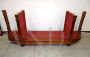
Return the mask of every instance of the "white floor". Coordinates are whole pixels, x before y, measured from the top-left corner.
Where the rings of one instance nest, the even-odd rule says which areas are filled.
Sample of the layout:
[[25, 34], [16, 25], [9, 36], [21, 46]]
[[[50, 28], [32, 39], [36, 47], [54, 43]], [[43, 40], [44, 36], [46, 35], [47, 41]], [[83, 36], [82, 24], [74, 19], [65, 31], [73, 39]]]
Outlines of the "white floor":
[[56, 45], [27, 45], [23, 47], [22, 47], [19, 45], [18, 45], [11, 43], [10, 42], [7, 37], [7, 34], [6, 34], [3, 36], [1, 37], [0, 35], [0, 57], [90, 57], [90, 33], [82, 33], [82, 38], [79, 42], [74, 44], [70, 46], [66, 46]]

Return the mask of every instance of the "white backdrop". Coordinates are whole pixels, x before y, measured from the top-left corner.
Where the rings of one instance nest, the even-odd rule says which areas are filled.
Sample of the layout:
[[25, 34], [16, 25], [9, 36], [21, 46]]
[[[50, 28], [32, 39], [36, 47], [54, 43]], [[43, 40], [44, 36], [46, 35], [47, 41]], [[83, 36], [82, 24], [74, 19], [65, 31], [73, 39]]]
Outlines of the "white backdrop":
[[27, 29], [30, 30], [49, 30], [50, 27], [52, 27], [52, 30], [63, 30], [64, 23], [65, 17], [65, 12], [68, 10], [76, 14], [77, 16], [78, 14], [78, 16], [74, 30], [77, 30], [78, 26], [82, 11], [85, 11], [83, 10], [87, 11], [87, 15], [84, 22], [83, 27], [83, 29], [81, 30], [86, 31], [90, 31], [90, 24], [89, 26], [90, 22], [90, 9], [89, 4], [90, 6], [90, 0], [0, 0], [0, 20], [3, 31], [4, 31], [8, 30], [6, 28], [6, 26], [1, 10], [6, 9], [4, 10], [8, 10], [7, 11], [10, 23], [12, 30], [17, 30], [17, 28], [14, 15], [18, 12], [22, 10], [25, 10], [26, 17]]

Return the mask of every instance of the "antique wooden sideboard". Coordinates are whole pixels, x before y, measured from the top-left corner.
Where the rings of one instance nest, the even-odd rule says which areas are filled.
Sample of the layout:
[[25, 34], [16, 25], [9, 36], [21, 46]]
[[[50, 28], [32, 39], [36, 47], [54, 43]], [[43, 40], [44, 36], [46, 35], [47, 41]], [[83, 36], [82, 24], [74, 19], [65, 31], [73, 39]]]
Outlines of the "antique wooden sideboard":
[[25, 11], [23, 10], [20, 12], [16, 14], [15, 13], [15, 18], [17, 19], [15, 19], [17, 24], [18, 30], [19, 31], [12, 31], [10, 25], [10, 24], [6, 10], [2, 10], [3, 16], [4, 16], [8, 31], [8, 39], [12, 42], [14, 42], [20, 44], [22, 46], [26, 44], [62, 44], [71, 45], [71, 44], [76, 42], [80, 40], [81, 36], [81, 32], [82, 26], [86, 13], [87, 12], [83, 11], [82, 14], [79, 26], [78, 31], [74, 31], [74, 29], [73, 31], [76, 19], [77, 16], [72, 13], [68, 11], [66, 11], [66, 16], [65, 14], [66, 18], [65, 16], [64, 30], [62, 31], [27, 31], [26, 22], [25, 15]]

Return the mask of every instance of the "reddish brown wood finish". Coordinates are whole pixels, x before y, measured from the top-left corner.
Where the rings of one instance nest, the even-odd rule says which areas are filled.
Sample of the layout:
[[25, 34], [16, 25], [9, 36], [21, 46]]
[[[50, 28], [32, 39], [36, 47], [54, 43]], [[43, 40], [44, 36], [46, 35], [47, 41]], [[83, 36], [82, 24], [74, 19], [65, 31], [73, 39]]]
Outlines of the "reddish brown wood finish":
[[20, 40], [23, 40], [25, 37], [27, 40], [27, 30], [26, 26], [25, 13], [23, 9], [22, 11], [15, 15], [16, 21], [18, 28], [18, 32], [19, 30], [18, 34], [20, 35], [18, 35]]
[[[73, 31], [74, 26], [76, 18], [76, 16], [68, 11], [66, 13], [65, 22], [64, 27], [64, 31], [51, 31], [51, 36], [49, 34], [50, 31], [27, 31], [26, 27], [25, 14], [24, 10], [23, 10], [17, 14], [15, 16], [18, 28], [18, 31], [11, 31], [10, 25], [9, 22], [7, 15], [6, 10], [4, 10], [2, 11], [6, 22], [8, 31], [8, 36], [10, 37], [7, 37], [11, 40], [9, 41], [15, 41], [15, 37], [14, 34], [15, 34], [19, 35], [17, 36], [19, 40], [20, 44], [51, 44], [49, 43], [54, 44], [68, 44], [78, 42], [76, 41], [80, 40], [80, 36], [81, 36], [79, 32], [80, 28], [78, 31]], [[81, 19], [80, 23], [79, 28], [82, 27], [83, 22]], [[82, 13], [82, 18], [81, 18], [82, 20], [85, 16], [83, 18], [83, 14]], [[51, 41], [49, 38], [49, 37], [51, 37]], [[63, 38], [64, 40], [65, 41], [62, 40]]]
[[[65, 24], [64, 31], [51, 31], [52, 32], [51, 39], [50, 41], [49, 38], [49, 33], [50, 31], [31, 31], [27, 32], [26, 25], [25, 17], [25, 13], [24, 10], [20, 12], [16, 15], [15, 15], [17, 23], [18, 29], [20, 36], [19, 34], [20, 38], [21, 39], [19, 39], [21, 43], [21, 45], [23, 41], [25, 45], [25, 41], [27, 45], [27, 42], [31, 43], [32, 42], [38, 42], [36, 41], [42, 42], [46, 42], [44, 43], [51, 42], [59, 42], [57, 41], [61, 42], [62, 41], [61, 37], [62, 38], [64, 39], [63, 44], [64, 42], [71, 43], [72, 42], [71, 39], [68, 39], [72, 37], [70, 37], [71, 35], [71, 34], [73, 31], [74, 23], [75, 25], [76, 16], [68, 11], [66, 13]], [[23, 24], [24, 24], [24, 25], [23, 26]], [[63, 36], [65, 37], [62, 37]]]
[[[86, 14], [85, 10], [84, 12], [83, 10], [81, 17], [80, 23], [78, 29], [78, 31], [77, 32], [73, 32], [72, 37], [74, 38], [71, 38], [75, 41], [78, 41], [74, 39], [80, 39], [81, 37], [81, 31], [82, 27]], [[77, 38], [77, 36], [78, 36], [78, 37]]]
[[[64, 36], [65, 37], [62, 33], [64, 32], [62, 31], [52, 31], [52, 37], [51, 35], [52, 39], [51, 37], [52, 40], [49, 40], [49, 36], [46, 36], [50, 33], [48, 32], [50, 31], [28, 31], [27, 34], [23, 35], [28, 38], [22, 38], [18, 40], [20, 40], [20, 44], [39, 44], [40, 41], [40, 45], [41, 44], [45, 43], [43, 44], [47, 43], [46, 44], [50, 42], [54, 43], [52, 44], [58, 44], [56, 43], [61, 44], [62, 44], [62, 39], [60, 39]], [[63, 44], [75, 43], [76, 42], [79, 40], [80, 40], [80, 34], [78, 34], [78, 31], [74, 31], [72, 35], [71, 34], [72, 38], [69, 39], [71, 40], [65, 39], [63, 42]], [[32, 35], [28, 33], [31, 33], [32, 32], [32, 33], [36, 38], [34, 38], [31, 36]], [[14, 32], [16, 33], [15, 30]]]
[[1, 27], [0, 25], [0, 36], [4, 35], [3, 34]]
[[68, 11], [66, 11], [66, 14], [64, 27], [64, 32], [66, 35], [68, 39], [73, 32], [74, 27], [76, 18], [77, 16]]
[[13, 32], [15, 33], [12, 32], [14, 31], [11, 31], [10, 23], [8, 17], [6, 10], [2, 10], [3, 15], [5, 20], [8, 32], [8, 36], [9, 40], [13, 41], [14, 40], [15, 40], [16, 34], [15, 36], [13, 35], [18, 33]]
[[85, 10], [84, 12], [83, 10], [82, 14], [79, 26], [78, 31], [81, 32], [82, 27], [86, 14]]

